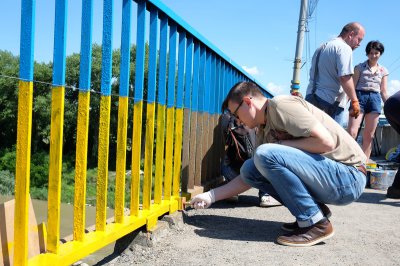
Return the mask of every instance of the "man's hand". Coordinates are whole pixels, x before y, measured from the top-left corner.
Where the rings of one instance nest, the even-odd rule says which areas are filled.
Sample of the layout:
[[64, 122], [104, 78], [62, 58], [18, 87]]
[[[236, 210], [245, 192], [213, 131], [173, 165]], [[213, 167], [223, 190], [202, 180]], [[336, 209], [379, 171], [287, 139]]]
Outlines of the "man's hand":
[[352, 117], [357, 118], [359, 116], [360, 110], [359, 101], [357, 100], [352, 100], [351, 103], [351, 107], [352, 109], [349, 114]]
[[275, 139], [280, 140], [285, 140], [294, 139], [294, 137], [287, 132], [283, 131], [275, 130], [271, 130], [271, 134]]
[[212, 190], [209, 191], [201, 194], [196, 195], [195, 197], [191, 199], [190, 204], [193, 208], [198, 209], [203, 209], [207, 208], [211, 206], [211, 204], [215, 202], [215, 198], [214, 191]]
[[290, 92], [292, 96], [297, 96], [301, 98], [303, 98], [302, 94], [297, 90], [291, 90], [291, 92]]

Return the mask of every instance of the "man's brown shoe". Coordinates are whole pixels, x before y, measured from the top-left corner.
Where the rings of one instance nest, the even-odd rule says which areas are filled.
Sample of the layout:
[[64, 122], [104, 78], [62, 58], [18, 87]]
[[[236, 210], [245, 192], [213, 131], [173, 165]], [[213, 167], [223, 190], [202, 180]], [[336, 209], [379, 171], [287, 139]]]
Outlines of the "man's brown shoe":
[[[292, 232], [300, 228], [297, 223], [297, 221], [289, 223], [284, 223], [281, 227], [281, 229], [288, 232]], [[332, 214], [330, 210], [326, 205], [322, 203], [318, 203], [319, 206], [324, 216], [327, 218], [331, 217]]]
[[332, 226], [329, 220], [324, 217], [322, 220], [315, 224], [309, 227], [303, 228], [299, 228], [292, 232], [279, 237], [278, 236], [277, 242], [282, 245], [298, 247], [303, 247], [312, 246], [326, 240], [330, 238], [334, 235], [334, 231]]

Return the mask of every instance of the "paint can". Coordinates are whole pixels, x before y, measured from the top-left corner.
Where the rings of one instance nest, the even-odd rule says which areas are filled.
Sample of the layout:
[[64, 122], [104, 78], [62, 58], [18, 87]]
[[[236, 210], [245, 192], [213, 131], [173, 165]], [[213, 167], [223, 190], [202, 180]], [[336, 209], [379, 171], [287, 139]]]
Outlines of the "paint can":
[[378, 169], [371, 169], [370, 174], [370, 187], [374, 189], [383, 190], [387, 190], [388, 187], [392, 185], [395, 176], [397, 172], [397, 170], [384, 170], [380, 168], [376, 168]]

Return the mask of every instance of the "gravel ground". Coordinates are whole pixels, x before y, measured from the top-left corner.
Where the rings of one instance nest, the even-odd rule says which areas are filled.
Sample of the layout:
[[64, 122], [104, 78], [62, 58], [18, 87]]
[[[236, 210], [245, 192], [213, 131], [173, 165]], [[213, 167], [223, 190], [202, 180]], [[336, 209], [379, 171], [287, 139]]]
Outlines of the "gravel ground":
[[284, 232], [280, 230], [281, 222], [290, 222], [294, 219], [285, 207], [258, 208], [257, 190], [252, 189], [239, 196], [239, 202], [235, 203], [223, 201], [213, 204], [210, 209], [200, 210], [188, 210], [165, 217], [156, 230], [151, 234], [139, 233], [131, 244], [121, 254], [108, 256], [96, 264], [113, 266], [122, 265], [276, 265], [400, 265], [400, 200], [385, 199], [385, 191], [367, 189], [358, 201], [346, 206], [329, 206], [333, 214], [330, 220], [334, 225], [335, 235], [331, 239], [312, 247], [298, 248], [282, 246], [276, 243], [276, 238]]

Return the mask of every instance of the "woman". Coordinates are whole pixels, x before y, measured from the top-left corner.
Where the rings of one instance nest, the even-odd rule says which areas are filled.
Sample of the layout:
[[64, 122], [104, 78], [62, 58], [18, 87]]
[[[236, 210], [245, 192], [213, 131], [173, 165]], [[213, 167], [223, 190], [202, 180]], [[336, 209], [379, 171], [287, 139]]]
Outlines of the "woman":
[[[366, 47], [366, 53], [368, 60], [359, 64], [355, 67], [353, 79], [355, 84], [356, 92], [360, 106], [360, 115], [356, 118], [349, 116], [348, 132], [355, 138], [357, 137], [358, 130], [363, 119], [365, 120], [365, 124], [362, 139], [362, 149], [369, 160], [372, 147], [372, 142], [379, 119], [382, 107], [381, 101], [386, 102], [387, 98], [387, 79], [388, 73], [387, 69], [378, 63], [378, 61], [384, 51], [384, 45], [378, 41], [370, 41]], [[348, 110], [351, 111], [351, 106]]]

